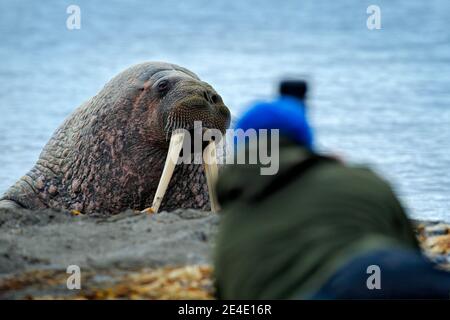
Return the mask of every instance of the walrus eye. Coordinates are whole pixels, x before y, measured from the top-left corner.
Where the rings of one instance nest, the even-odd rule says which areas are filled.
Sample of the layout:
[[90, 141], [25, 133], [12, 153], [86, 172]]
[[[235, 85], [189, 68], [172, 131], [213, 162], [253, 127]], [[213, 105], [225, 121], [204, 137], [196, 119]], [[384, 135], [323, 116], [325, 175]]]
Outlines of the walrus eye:
[[167, 90], [169, 86], [169, 82], [167, 80], [163, 80], [158, 83], [157, 88], [160, 93], [164, 93], [168, 91]]

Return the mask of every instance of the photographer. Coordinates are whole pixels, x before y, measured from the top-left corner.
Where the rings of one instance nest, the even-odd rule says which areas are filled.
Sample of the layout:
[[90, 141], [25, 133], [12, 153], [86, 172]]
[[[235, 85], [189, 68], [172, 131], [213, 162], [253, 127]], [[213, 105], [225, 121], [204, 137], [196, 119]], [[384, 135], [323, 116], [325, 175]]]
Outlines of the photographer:
[[[388, 183], [366, 168], [347, 165], [331, 157], [320, 155], [315, 150], [310, 127], [307, 120], [304, 99], [306, 87], [303, 82], [290, 81], [282, 84], [280, 98], [272, 102], [259, 103], [250, 108], [238, 121], [236, 129], [278, 129], [280, 134], [279, 157], [279, 173], [271, 176], [260, 175], [260, 164], [230, 165], [221, 173], [217, 187], [223, 215], [215, 253], [215, 273], [218, 297], [225, 299], [305, 299], [440, 298], [449, 298], [450, 288], [450, 275], [439, 270], [422, 256], [413, 230], [404, 210]], [[244, 152], [252, 152], [250, 145], [245, 147]]]

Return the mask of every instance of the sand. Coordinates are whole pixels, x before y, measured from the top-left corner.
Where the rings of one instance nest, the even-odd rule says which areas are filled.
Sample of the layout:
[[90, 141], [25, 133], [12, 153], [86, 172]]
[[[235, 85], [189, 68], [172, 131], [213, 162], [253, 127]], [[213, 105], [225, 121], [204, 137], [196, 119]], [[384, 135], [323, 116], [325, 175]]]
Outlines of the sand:
[[[211, 264], [214, 241], [221, 215], [195, 210], [179, 210], [150, 215], [138, 213], [130, 210], [114, 216], [94, 215], [74, 215], [65, 211], [43, 210], [37, 211], [0, 209], [0, 298], [5, 299], [133, 299], [210, 299], [214, 297], [213, 270]], [[434, 260], [450, 270], [450, 225], [438, 222], [414, 221], [418, 237], [426, 254]], [[67, 280], [70, 275], [66, 272], [68, 265], [78, 265], [81, 271], [81, 290], [67, 290]]]
[[[220, 217], [213, 213], [190, 210], [178, 210], [170, 213], [164, 212], [155, 215], [139, 214], [130, 210], [115, 216], [85, 215], [74, 216], [67, 212], [59, 212], [51, 210], [34, 211], [20, 210], [0, 210], [0, 298], [20, 298], [62, 294], [66, 295], [80, 294], [80, 292], [67, 292], [64, 280], [59, 288], [44, 288], [29, 290], [32, 285], [37, 284], [43, 279], [44, 283], [57, 278], [63, 280], [67, 278], [66, 270], [69, 265], [78, 265], [85, 276], [96, 275], [89, 283], [89, 288], [131, 273], [152, 270], [167, 266], [173, 267], [198, 266], [210, 263], [211, 248]], [[11, 283], [11, 279], [15, 279], [21, 283]]]

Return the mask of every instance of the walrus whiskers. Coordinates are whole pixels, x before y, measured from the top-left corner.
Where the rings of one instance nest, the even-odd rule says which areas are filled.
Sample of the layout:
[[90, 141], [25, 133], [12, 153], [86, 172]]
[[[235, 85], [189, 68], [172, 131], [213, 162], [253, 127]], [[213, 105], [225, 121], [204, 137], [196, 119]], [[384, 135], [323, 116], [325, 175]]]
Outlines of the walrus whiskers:
[[173, 128], [173, 120], [171, 116], [169, 115], [167, 122], [166, 126], [165, 124], [165, 128], [166, 134], [165, 135], [167, 140], [169, 140], [170, 130], [169, 130], [172, 126]]

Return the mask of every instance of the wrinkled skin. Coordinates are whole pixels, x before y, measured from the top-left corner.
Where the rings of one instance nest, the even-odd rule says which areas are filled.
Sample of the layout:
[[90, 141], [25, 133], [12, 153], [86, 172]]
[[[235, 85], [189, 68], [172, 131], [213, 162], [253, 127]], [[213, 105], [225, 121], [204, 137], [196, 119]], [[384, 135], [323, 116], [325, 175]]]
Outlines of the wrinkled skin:
[[[224, 132], [230, 123], [230, 114], [222, 99], [209, 84], [201, 81], [195, 74], [184, 68], [171, 64], [150, 62], [134, 66], [117, 75], [95, 96], [75, 110], [56, 131], [43, 150], [35, 166], [5, 193], [0, 204], [6, 206], [18, 205], [28, 209], [48, 208], [77, 210], [83, 213], [101, 212], [114, 214], [129, 208], [139, 210], [150, 207], [160, 178], [166, 157], [171, 133], [176, 128], [192, 129], [194, 121], [202, 121], [204, 127], [218, 129]], [[160, 210], [169, 210], [177, 208], [194, 208], [208, 210], [210, 206], [206, 182], [202, 165], [189, 164], [177, 166]]]

